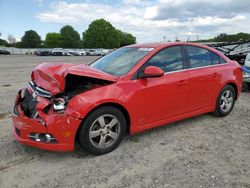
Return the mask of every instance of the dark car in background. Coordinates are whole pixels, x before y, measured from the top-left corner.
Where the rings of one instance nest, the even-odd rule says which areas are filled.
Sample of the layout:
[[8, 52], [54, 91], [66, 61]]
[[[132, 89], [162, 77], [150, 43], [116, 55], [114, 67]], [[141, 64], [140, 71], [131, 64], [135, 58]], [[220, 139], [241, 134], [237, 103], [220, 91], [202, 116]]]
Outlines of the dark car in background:
[[0, 53], [0, 54], [7, 55], [11, 54], [10, 53], [10, 52], [6, 50], [2, 50], [1, 48]]

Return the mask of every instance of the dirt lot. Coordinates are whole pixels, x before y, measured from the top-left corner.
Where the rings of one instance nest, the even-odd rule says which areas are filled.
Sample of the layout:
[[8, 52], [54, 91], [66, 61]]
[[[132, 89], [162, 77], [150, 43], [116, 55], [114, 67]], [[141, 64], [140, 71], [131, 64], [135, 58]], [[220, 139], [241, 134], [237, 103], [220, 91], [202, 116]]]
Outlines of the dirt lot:
[[74, 152], [70, 153], [56, 153], [37, 149], [22, 145], [17, 142], [12, 138], [11, 131], [11, 126], [10, 113], [16, 93], [18, 88], [25, 87], [30, 77], [30, 73], [33, 67], [40, 62], [52, 61], [55, 62], [67, 62], [88, 63], [96, 57], [45, 57], [23, 56], [0, 56], [0, 178], [0, 188], [13, 187], [124, 187], [218, 187], [241, 187], [250, 188], [250, 93], [242, 93], [241, 97], [237, 102], [234, 110], [228, 117], [222, 118], [216, 118], [209, 114], [204, 115], [175, 123], [152, 130], [143, 133], [135, 136], [126, 136], [119, 148], [108, 154], [101, 156], [94, 156], [87, 154], [79, 148]]

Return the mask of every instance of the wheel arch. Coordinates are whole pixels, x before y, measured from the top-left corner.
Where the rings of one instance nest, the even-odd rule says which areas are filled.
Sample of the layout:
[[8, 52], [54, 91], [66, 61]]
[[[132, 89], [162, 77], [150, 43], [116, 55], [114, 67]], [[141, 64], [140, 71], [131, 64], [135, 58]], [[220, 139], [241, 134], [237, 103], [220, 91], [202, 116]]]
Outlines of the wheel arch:
[[227, 85], [229, 85], [233, 87], [235, 91], [236, 97], [236, 101], [238, 99], [239, 93], [238, 94], [239, 90], [237, 84], [233, 82], [230, 82], [226, 83], [223, 87], [223, 88]]
[[123, 113], [126, 120], [126, 133], [130, 133], [130, 129], [131, 119], [128, 111], [125, 107], [120, 104], [113, 102], [105, 102], [107, 103], [103, 103], [96, 106], [88, 112], [84, 118], [82, 120], [79, 127], [78, 127], [77, 131], [75, 135], [75, 140], [77, 140], [79, 133], [80, 130], [84, 122], [89, 115], [90, 114], [94, 111], [99, 108], [101, 108], [105, 106], [109, 106], [114, 107], [118, 109]]

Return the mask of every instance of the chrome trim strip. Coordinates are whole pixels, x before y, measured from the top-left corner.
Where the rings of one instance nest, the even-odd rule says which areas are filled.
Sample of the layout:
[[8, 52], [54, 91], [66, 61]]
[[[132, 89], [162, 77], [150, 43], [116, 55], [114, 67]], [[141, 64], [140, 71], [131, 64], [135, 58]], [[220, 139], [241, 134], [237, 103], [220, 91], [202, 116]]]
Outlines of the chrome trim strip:
[[36, 119], [38, 116], [38, 112], [36, 112], [34, 116], [31, 118]]
[[52, 96], [51, 93], [39, 87], [35, 86], [35, 85], [32, 81], [28, 81], [30, 82], [28, 83], [30, 88], [36, 95], [49, 98], [50, 97]]
[[168, 74], [173, 73], [186, 71], [190, 70], [194, 70], [199, 69], [211, 67], [220, 66], [227, 65], [227, 63], [223, 64], [219, 64], [206, 66], [205, 66], [193, 68], [182, 69], [177, 71], [166, 72], [163, 74]]
[[50, 94], [50, 92], [44, 90], [38, 87], [35, 88], [40, 91], [48, 94], [49, 96]]

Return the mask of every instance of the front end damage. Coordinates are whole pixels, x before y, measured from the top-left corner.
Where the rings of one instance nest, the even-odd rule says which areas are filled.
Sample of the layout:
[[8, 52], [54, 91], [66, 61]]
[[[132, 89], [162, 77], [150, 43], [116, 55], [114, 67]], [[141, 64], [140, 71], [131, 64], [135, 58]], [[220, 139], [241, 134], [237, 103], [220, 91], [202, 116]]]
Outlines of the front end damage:
[[74, 150], [75, 140], [76, 134], [82, 120], [69, 114], [65, 113], [69, 102], [71, 99], [81, 93], [100, 87], [107, 85], [114, 82], [97, 78], [89, 77], [82, 75], [66, 74], [64, 78], [64, 89], [59, 92], [54, 93], [45, 89], [37, 85], [36, 80], [30, 81], [27, 88], [22, 89], [18, 92], [13, 110], [12, 121], [13, 119], [13, 134], [16, 140], [22, 143], [43, 149], [55, 151], [70, 151]]

